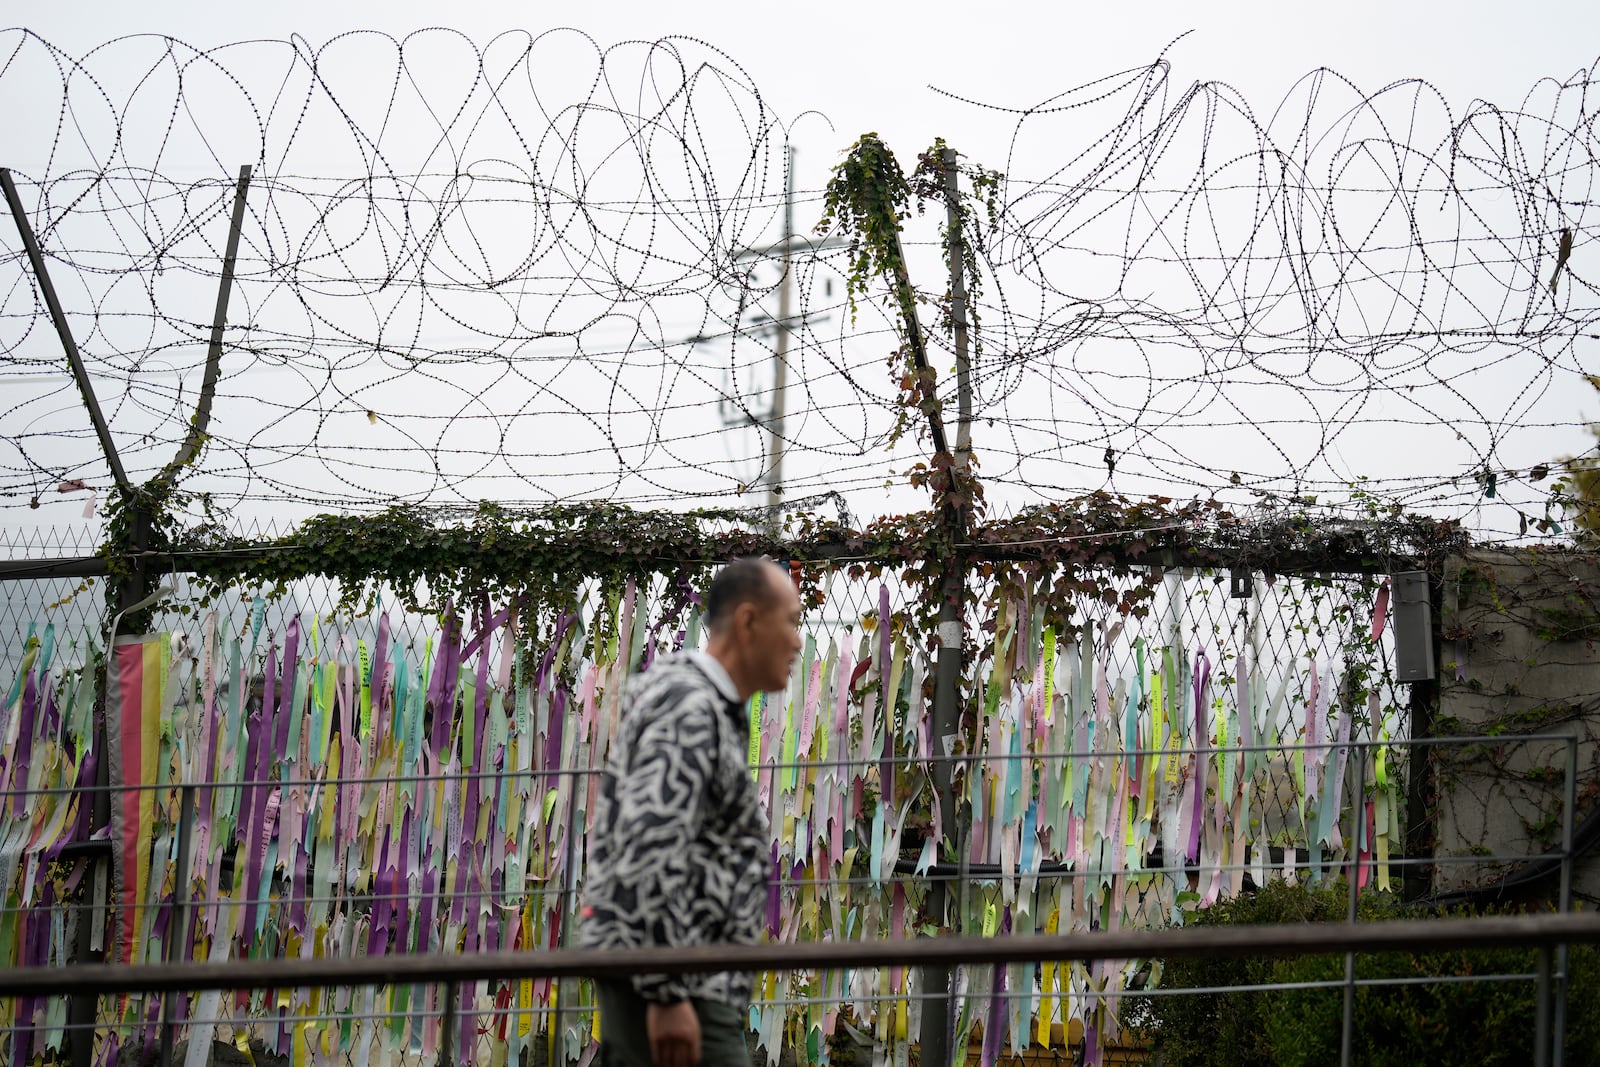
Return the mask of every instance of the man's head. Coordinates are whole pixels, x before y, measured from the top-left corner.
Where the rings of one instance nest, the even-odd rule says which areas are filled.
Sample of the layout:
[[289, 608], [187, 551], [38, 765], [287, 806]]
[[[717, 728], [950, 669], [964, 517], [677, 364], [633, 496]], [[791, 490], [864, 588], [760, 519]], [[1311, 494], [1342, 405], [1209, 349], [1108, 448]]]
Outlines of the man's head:
[[784, 570], [768, 559], [743, 558], [725, 565], [712, 582], [704, 601], [709, 635], [708, 651], [720, 661], [744, 699], [754, 692], [780, 690], [786, 685], [794, 659], [802, 646], [798, 629], [802, 614], [798, 595]]

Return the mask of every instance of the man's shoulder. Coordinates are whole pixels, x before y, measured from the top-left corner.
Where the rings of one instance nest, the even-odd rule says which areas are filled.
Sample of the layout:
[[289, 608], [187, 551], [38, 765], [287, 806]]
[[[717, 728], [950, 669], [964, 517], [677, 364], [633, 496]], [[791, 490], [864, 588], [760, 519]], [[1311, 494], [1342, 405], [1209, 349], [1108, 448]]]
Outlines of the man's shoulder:
[[651, 664], [636, 675], [637, 684], [644, 684], [654, 681], [686, 681], [709, 689], [714, 687], [712, 681], [698, 664], [694, 653], [685, 651], [666, 654], [656, 658]]
[[668, 705], [688, 705], [716, 707], [722, 700], [715, 684], [689, 653], [677, 653], [658, 659], [632, 679], [632, 696], [635, 702]]

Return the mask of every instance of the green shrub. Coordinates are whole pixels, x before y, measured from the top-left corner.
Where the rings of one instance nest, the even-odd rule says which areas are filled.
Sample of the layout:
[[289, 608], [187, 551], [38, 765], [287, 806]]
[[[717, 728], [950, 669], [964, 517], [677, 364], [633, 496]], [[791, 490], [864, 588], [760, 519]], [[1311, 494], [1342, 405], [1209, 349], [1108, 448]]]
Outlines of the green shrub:
[[[1130, 998], [1124, 1020], [1154, 1045], [1155, 1062], [1170, 1067], [1293, 1067], [1338, 1063], [1343, 1015], [1343, 987], [1257, 992], [1215, 992]], [[1531, 1057], [1538, 986], [1532, 978], [1492, 981], [1454, 981], [1356, 988], [1351, 1061], [1369, 1067], [1388, 1065], [1523, 1064]], [[1343, 956], [1307, 956], [1287, 959], [1240, 958], [1174, 959], [1162, 963], [1160, 986], [1167, 990], [1344, 980]], [[1398, 979], [1534, 974], [1538, 956], [1532, 948], [1360, 955], [1356, 959], [1357, 979]], [[1348, 903], [1342, 884], [1315, 890], [1278, 882], [1197, 914], [1195, 922], [1202, 925], [1345, 921]], [[1600, 948], [1574, 945], [1570, 948], [1566, 1062], [1600, 1064], [1600, 1015], [1592, 1009], [1600, 1000]], [[1361, 922], [1424, 917], [1387, 893], [1363, 895], [1357, 914]], [[1489, 913], [1457, 909], [1450, 916]]]

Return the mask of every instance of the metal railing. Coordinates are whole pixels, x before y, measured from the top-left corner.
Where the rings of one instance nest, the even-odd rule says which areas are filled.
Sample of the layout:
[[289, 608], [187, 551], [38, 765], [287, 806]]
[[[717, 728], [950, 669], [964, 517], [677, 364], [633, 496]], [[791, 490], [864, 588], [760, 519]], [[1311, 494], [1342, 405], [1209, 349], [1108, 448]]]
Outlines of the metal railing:
[[[714, 945], [623, 950], [568, 949], [467, 955], [443, 954], [132, 965], [15, 968], [0, 972], [0, 997], [155, 994], [208, 990], [276, 990], [311, 987], [356, 987], [430, 983], [444, 986], [444, 1044], [439, 1062], [453, 1062], [452, 1040], [461, 984], [480, 981], [514, 982], [534, 978], [622, 978], [641, 973], [688, 973], [846, 968], [991, 966], [1049, 961], [1086, 961], [1130, 958], [1259, 957], [1449, 949], [1533, 948], [1539, 952], [1540, 1005], [1549, 1003], [1557, 951], [1571, 944], [1600, 944], [1600, 913], [1379, 922], [1195, 927], [1164, 930], [1099, 931], [1085, 934], [927, 938], [906, 942], [817, 942], [800, 944]], [[1554, 1040], [1552, 1013], [1542, 1009], [1534, 1019], [1535, 1064], [1549, 1064]]]
[[[1477, 976], [1473, 979], [1537, 981], [1538, 1064], [1561, 1063], [1566, 1022], [1568, 942], [1592, 941], [1593, 916], [1356, 923], [1360, 867], [1377, 861], [1351, 848], [1342, 857], [1296, 863], [1294, 872], [1344, 877], [1349, 902], [1345, 922], [1307, 927], [1211, 927], [973, 938], [951, 937], [919, 941], [787, 942], [753, 947], [596, 954], [567, 950], [470, 954], [387, 954], [345, 959], [260, 959], [120, 967], [75, 966], [15, 969], [0, 980], [0, 995], [47, 997], [59, 993], [160, 994], [161, 1063], [167, 1065], [189, 1004], [183, 993], [209, 989], [257, 989], [438, 983], [445, 989], [442, 1040], [455, 1040], [455, 1018], [464, 1011], [480, 1019], [497, 1013], [476, 1001], [464, 1009], [459, 993], [463, 982], [611, 976], [644, 971], [764, 969], [789, 972], [839, 966], [941, 967], [1080, 960], [1171, 958], [1192, 955], [1258, 955], [1330, 952], [1346, 956], [1343, 982], [1299, 983], [1284, 988], [1343, 988], [1341, 1047], [1346, 1064], [1352, 1052], [1355, 990], [1386, 981], [1358, 978], [1355, 961], [1359, 953], [1410, 947], [1455, 948], [1515, 946], [1541, 949], [1534, 974]], [[1560, 848], [1517, 855], [1391, 856], [1389, 867], [1517, 861], [1559, 870], [1559, 912], [1570, 912], [1573, 892], [1578, 739], [1566, 733], [1381, 742], [1324, 742], [1320, 747], [1348, 751], [1350, 782], [1365, 782], [1376, 748], [1453, 746], [1512, 743], [1560, 745], [1565, 751]], [[265, 782], [178, 782], [132, 788], [169, 792], [179, 799], [174, 844], [178, 870], [187, 870], [200, 791], [294, 786], [290, 779]], [[987, 865], [944, 862], [922, 871], [902, 858], [892, 881], [954, 884], [964, 892], [991, 892], [1001, 874]], [[182, 878], [169, 902], [176, 929], [185, 930], [196, 907], [284, 906], [281, 897], [228, 893], [216, 885], [199, 901], [188, 878]], [[779, 887], [844, 891], [850, 885], [890, 881], [876, 874], [845, 880], [789, 872]], [[578, 890], [573, 867], [547, 888], [523, 887], [530, 895], [554, 898], [570, 922]], [[1055, 861], [1034, 872], [1040, 883], [1128, 873]], [[339, 904], [359, 911], [386, 897], [374, 886], [368, 891], [301, 897], [302, 903]], [[911, 985], [887, 1000], [944, 1001], [946, 1008], [956, 1000], [953, 984]], [[1193, 993], [1182, 989], [1147, 990], [1119, 987], [1115, 992], [1046, 994], [1065, 1000]], [[560, 1004], [516, 1009], [524, 1016], [559, 1022], [566, 1012], [590, 1010], [563, 995]], [[1139, 873], [1177, 876], [1195, 872], [1182, 855], [1162, 858]], [[538, 782], [585, 777], [592, 770], [560, 769], [531, 773]], [[853, 766], [858, 760], [766, 765], [770, 773], [794, 767]], [[1363, 805], [1348, 803], [1348, 841], [1356, 841]], [[463, 780], [521, 777], [514, 771], [479, 771], [456, 775]], [[272, 1025], [270, 1015], [215, 1020], [236, 1026]], [[343, 778], [305, 779], [302, 784], [327, 788], [346, 784]], [[1282, 751], [1285, 746], [1259, 745], [1205, 751]], [[987, 763], [1038, 759], [1034, 754], [985, 757]], [[1115, 756], [1170, 755], [1172, 750], [1128, 750]], [[1095, 759], [1109, 753], [1062, 753], [1056, 759]], [[1251, 871], [1250, 863], [1217, 864], [1228, 873]], [[443, 882], [421, 893], [441, 901], [446, 895]], [[53, 792], [12, 790], [0, 796], [8, 807], [17, 794]], [[913, 757], [894, 757], [899, 765], [922, 762]], [[389, 899], [419, 898], [401, 889]], [[348, 1010], [327, 1018], [352, 1019]], [[1017, 996], [987, 991], [985, 997]], [[780, 997], [770, 1003], [794, 1006]]]

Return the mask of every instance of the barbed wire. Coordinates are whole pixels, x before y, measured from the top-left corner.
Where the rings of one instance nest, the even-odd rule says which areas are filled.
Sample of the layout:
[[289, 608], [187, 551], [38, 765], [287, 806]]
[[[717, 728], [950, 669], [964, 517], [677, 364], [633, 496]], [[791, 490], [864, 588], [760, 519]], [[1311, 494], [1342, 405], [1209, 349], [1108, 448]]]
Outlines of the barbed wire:
[[[900, 344], [882, 307], [844, 302], [844, 252], [831, 242], [793, 243], [787, 331], [780, 319], [787, 126], [736, 59], [688, 37], [602, 46], [575, 30], [503, 35], [481, 45], [451, 31], [248, 42], [204, 50], [160, 36], [123, 38], [76, 57], [25, 30], [0, 34], [0, 85], [20, 108], [8, 159], [129, 473], [146, 479], [167, 465], [189, 431], [206, 352], [238, 166], [254, 167], [207, 450], [184, 485], [226, 508], [361, 510], [403, 501], [448, 508], [487, 498], [514, 505], [591, 498], [651, 505], [758, 504], [764, 495], [781, 355], [785, 497], [834, 492], [869, 517], [913, 498], [884, 492], [919, 454], [916, 441], [892, 445], [898, 384], [885, 362]], [[1094, 489], [1222, 497], [1246, 505], [1402, 506], [1463, 519], [1484, 536], [1521, 535], [1543, 517], [1564, 457], [1593, 450], [1584, 409], [1600, 403], [1583, 376], [1600, 327], [1593, 268], [1596, 67], [1535, 85], [1515, 107], [1475, 101], [1458, 111], [1425, 81], [1364, 91], [1330, 70], [1310, 73], [1267, 113], [1221, 83], [1180, 84], [1164, 59], [1018, 110], [945, 96], [942, 106], [1014, 124], [1005, 173], [995, 215], [969, 232], [983, 270], [974, 374], [977, 452], [991, 499], [1014, 507]], [[74, 486], [106, 487], [106, 468], [12, 225], [0, 226], [0, 509], [27, 508]], [[904, 236], [916, 283], [935, 310], [946, 298], [936, 219], [910, 218]], [[949, 340], [930, 330], [946, 403], [955, 408]], [[823, 215], [820, 189], [792, 193], [797, 231]]]

